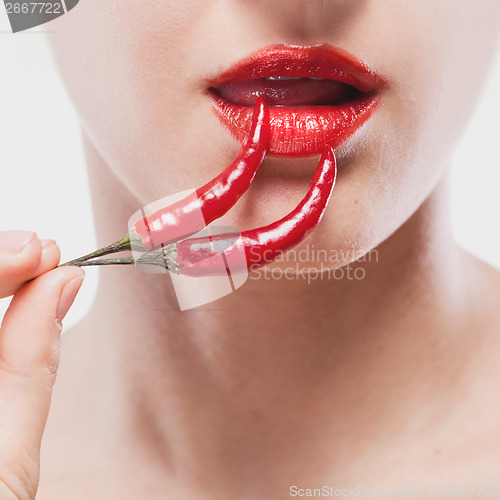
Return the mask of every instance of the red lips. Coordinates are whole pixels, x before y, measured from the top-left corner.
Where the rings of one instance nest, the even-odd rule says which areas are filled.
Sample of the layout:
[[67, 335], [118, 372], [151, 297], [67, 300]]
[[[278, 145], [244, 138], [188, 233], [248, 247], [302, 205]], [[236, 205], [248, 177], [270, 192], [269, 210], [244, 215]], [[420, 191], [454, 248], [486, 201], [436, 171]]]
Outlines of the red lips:
[[241, 142], [247, 134], [256, 97], [262, 96], [270, 107], [272, 135], [269, 153], [276, 156], [298, 157], [319, 154], [328, 146], [336, 147], [365, 123], [377, 106], [384, 80], [363, 63], [344, 51], [324, 44], [309, 46], [278, 44], [262, 50], [235, 65], [220, 75], [205, 81], [215, 110], [220, 122]]

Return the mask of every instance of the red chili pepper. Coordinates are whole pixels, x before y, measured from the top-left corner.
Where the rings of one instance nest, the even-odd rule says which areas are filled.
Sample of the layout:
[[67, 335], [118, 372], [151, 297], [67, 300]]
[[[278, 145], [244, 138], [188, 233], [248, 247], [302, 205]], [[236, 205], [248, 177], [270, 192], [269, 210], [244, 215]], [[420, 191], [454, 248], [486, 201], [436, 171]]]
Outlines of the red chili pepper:
[[336, 159], [332, 148], [328, 147], [324, 152], [312, 179], [307, 194], [295, 209], [286, 216], [270, 225], [238, 233], [230, 233], [186, 239], [166, 248], [167, 260], [173, 259], [181, 274], [193, 276], [226, 275], [228, 265], [232, 273], [247, 269], [252, 270], [268, 264], [303, 240], [316, 226], [321, 220], [331, 195], [336, 179]]
[[[269, 263], [302, 241], [320, 222], [329, 200], [336, 180], [336, 160], [332, 147], [326, 148], [311, 181], [307, 194], [295, 209], [283, 218], [267, 226], [238, 233], [229, 233], [206, 237], [183, 239], [197, 232], [226, 213], [249, 187], [264, 158], [270, 137], [269, 111], [263, 99], [259, 98], [256, 103], [249, 136], [236, 158], [222, 173], [193, 194], [136, 222], [132, 231], [116, 243], [64, 264], [78, 266], [144, 263], [166, 266], [170, 270], [192, 276], [222, 275], [227, 273], [227, 266], [233, 272], [260, 267]], [[163, 247], [161, 251], [145, 252], [137, 261], [132, 257], [118, 259], [96, 260], [96, 258], [123, 250], [129, 250], [138, 239], [147, 250]]]
[[187, 197], [137, 221], [131, 230], [130, 239], [134, 242], [139, 237], [142, 245], [148, 250], [152, 250], [189, 236], [197, 232], [226, 213], [249, 187], [265, 157], [270, 138], [269, 110], [263, 99], [259, 97], [255, 105], [250, 132], [248, 137], [234, 160], [222, 173]]

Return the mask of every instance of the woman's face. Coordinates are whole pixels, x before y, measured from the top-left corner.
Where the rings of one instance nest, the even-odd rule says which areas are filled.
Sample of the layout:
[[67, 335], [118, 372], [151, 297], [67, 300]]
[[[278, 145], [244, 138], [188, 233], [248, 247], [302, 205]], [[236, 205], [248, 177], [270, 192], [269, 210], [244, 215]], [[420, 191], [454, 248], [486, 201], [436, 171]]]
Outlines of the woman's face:
[[[85, 0], [69, 13], [54, 22], [51, 43], [64, 80], [79, 113], [86, 134], [112, 170], [143, 205], [172, 193], [199, 186], [217, 174], [232, 160], [240, 145], [219, 122], [207, 91], [206, 80], [261, 49], [279, 43], [306, 45], [324, 43], [346, 50], [385, 79], [377, 109], [367, 122], [337, 149], [339, 178], [324, 220], [306, 242], [318, 248], [334, 249], [348, 260], [376, 246], [402, 225], [430, 193], [447, 166], [452, 147], [463, 129], [478, 94], [495, 46], [500, 10], [499, 0], [240, 0], [159, 0], [154, 2]], [[268, 156], [249, 191], [222, 221], [242, 229], [264, 225], [283, 216], [301, 200], [319, 157], [285, 158]]]

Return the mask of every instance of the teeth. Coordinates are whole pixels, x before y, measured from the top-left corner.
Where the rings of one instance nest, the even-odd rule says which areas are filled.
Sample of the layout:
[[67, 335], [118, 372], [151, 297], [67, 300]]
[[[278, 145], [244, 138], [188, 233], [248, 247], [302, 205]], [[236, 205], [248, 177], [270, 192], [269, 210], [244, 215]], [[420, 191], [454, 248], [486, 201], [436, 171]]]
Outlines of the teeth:
[[297, 80], [301, 79], [301, 77], [297, 77], [281, 76], [276, 76], [274, 77], [268, 77], [265, 79], [272, 80]]
[[[277, 81], [296, 80], [305, 79], [301, 77], [277, 76], [271, 76], [273, 77], [268, 77], [265, 79], [272, 81]], [[309, 79], [314, 80], [324, 80], [323, 78], [313, 77], [309, 77]]]

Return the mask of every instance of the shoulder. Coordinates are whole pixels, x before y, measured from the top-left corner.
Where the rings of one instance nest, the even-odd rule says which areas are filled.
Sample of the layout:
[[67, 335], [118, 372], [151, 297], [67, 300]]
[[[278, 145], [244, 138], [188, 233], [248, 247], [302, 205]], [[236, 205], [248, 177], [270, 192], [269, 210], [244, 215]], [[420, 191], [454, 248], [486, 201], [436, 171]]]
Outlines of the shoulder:
[[468, 253], [463, 260], [465, 268], [462, 270], [467, 284], [463, 303], [465, 310], [464, 318], [469, 318], [468, 323], [462, 332], [456, 332], [464, 336], [463, 351], [457, 363], [456, 379], [451, 383], [462, 387], [455, 417], [457, 434], [455, 442], [457, 446], [453, 454], [461, 465], [456, 469], [464, 472], [462, 479], [466, 478], [483, 480], [489, 485], [499, 486], [498, 481], [500, 474], [500, 370], [500, 285], [500, 270]]
[[470, 254], [466, 253], [464, 261], [466, 265], [465, 273], [468, 284], [467, 289], [467, 297], [470, 305], [477, 314], [481, 326], [488, 331], [492, 328], [496, 333], [500, 333], [500, 269], [489, 264]]

